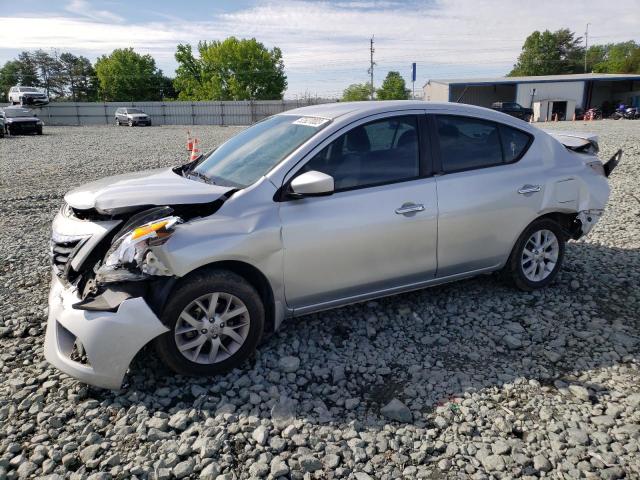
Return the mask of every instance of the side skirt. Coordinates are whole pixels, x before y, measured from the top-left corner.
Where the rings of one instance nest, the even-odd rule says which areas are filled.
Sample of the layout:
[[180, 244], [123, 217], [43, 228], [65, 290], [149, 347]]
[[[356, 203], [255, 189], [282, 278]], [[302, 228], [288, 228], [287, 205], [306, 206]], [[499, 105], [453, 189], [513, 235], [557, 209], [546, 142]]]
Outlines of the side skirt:
[[355, 296], [346, 297], [317, 304], [297, 308], [292, 310], [291, 316], [300, 316], [308, 314], [331, 309], [370, 300], [422, 289], [428, 287], [449, 283], [460, 280], [494, 272], [500, 269], [503, 265], [496, 265], [491, 267], [471, 271], [463, 273], [400, 286], [382, 290], [379, 290]]

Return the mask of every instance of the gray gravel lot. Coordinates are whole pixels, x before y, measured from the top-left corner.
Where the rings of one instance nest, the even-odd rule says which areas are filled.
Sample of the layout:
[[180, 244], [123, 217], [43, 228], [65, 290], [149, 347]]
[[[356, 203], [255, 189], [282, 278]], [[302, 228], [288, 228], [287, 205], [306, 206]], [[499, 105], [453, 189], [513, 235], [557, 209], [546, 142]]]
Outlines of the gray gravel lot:
[[[287, 321], [280, 332], [266, 341], [251, 366], [208, 381], [171, 376], [149, 352], [143, 352], [133, 364], [130, 388], [121, 392], [95, 391], [47, 366], [42, 349], [47, 310], [49, 225], [65, 191], [78, 184], [110, 174], [174, 164], [185, 159], [185, 127], [120, 128], [112, 127], [45, 127], [45, 136], [7, 137], [0, 144], [0, 478], [199, 478], [228, 480], [238, 478], [387, 478], [640, 478], [640, 121], [547, 124], [549, 128], [599, 132], [603, 158], [622, 146], [626, 154], [611, 180], [613, 191], [608, 211], [588, 238], [569, 244], [564, 269], [551, 288], [531, 294], [518, 293], [493, 275]], [[193, 129], [205, 148], [215, 146], [239, 128], [200, 126]]]

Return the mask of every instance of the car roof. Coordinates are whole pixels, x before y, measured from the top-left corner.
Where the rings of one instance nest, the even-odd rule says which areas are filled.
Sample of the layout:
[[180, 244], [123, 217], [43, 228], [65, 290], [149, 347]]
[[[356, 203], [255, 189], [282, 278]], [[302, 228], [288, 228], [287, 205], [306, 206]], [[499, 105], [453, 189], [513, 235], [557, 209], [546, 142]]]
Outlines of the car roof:
[[454, 110], [460, 113], [485, 114], [490, 117], [492, 110], [472, 105], [450, 102], [432, 102], [417, 100], [392, 100], [388, 101], [368, 101], [327, 103], [302, 107], [286, 111], [278, 115], [292, 115], [315, 116], [333, 120], [343, 116], [366, 116], [389, 111], [398, 110], [424, 109], [427, 110]]
[[441, 112], [450, 115], [471, 116], [508, 125], [538, 136], [542, 131], [527, 122], [499, 111], [488, 108], [453, 102], [434, 102], [418, 100], [393, 100], [387, 101], [339, 102], [314, 105], [294, 109], [283, 112], [277, 115], [290, 115], [313, 116], [329, 119], [337, 124], [344, 125], [372, 115], [402, 110], [424, 110], [431, 113]]

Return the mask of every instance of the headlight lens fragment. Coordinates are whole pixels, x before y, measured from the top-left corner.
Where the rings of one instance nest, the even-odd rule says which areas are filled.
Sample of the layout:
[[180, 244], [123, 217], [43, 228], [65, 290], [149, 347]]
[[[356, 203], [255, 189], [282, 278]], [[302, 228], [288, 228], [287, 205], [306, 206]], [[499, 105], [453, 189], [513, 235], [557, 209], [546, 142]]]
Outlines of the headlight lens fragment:
[[172, 234], [176, 225], [183, 221], [174, 215], [149, 222], [132, 229], [117, 238], [108, 251], [102, 264], [96, 272], [96, 280], [100, 283], [110, 283], [114, 282], [142, 280], [151, 275], [170, 275], [169, 271], [151, 251], [150, 247], [160, 245], [166, 241]]

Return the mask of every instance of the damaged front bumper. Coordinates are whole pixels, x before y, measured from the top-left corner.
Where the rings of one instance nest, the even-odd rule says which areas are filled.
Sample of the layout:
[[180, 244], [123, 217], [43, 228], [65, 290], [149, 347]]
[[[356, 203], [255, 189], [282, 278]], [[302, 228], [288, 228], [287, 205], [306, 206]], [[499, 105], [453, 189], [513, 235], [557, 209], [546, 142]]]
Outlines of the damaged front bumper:
[[65, 373], [87, 384], [110, 389], [120, 389], [125, 375], [134, 356], [152, 339], [168, 331], [142, 297], [124, 299], [115, 311], [88, 311], [72, 307], [81, 301], [74, 287], [65, 287], [54, 273], [49, 296], [49, 312], [45, 343], [45, 358], [53, 365]]

